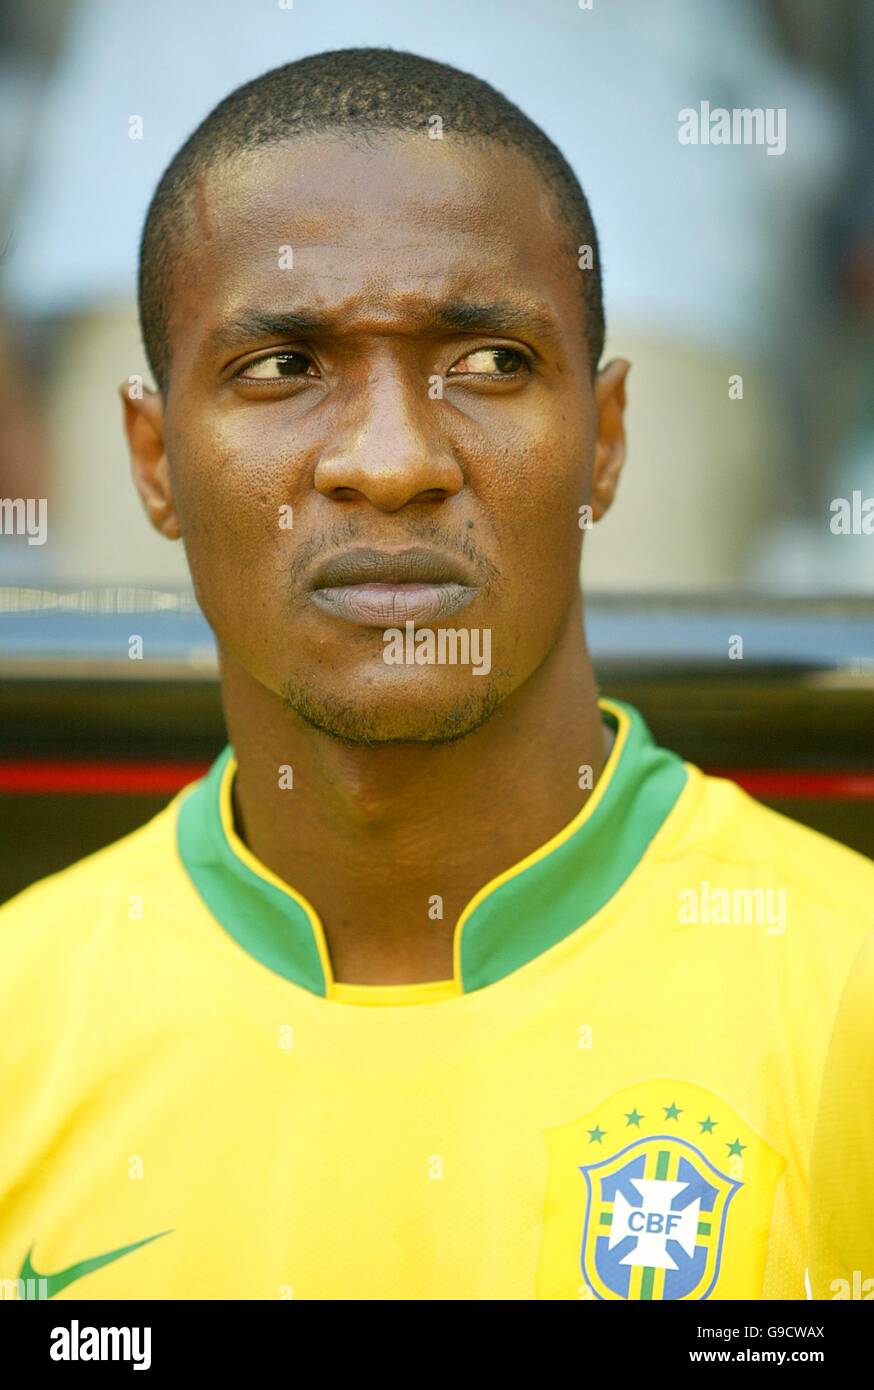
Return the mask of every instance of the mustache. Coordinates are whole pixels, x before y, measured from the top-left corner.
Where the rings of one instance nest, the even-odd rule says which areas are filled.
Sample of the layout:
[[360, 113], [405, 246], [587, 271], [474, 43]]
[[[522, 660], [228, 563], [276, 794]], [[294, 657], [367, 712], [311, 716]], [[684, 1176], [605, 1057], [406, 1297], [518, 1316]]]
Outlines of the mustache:
[[414, 527], [406, 526], [400, 532], [395, 526], [389, 534], [360, 522], [351, 520], [343, 525], [334, 525], [304, 538], [296, 548], [290, 561], [288, 576], [291, 588], [295, 589], [319, 557], [353, 547], [370, 550], [396, 549], [401, 542], [417, 548], [437, 548], [448, 556], [461, 556], [474, 570], [481, 588], [487, 592], [499, 587], [500, 576], [497, 568], [483, 553], [468, 534], [454, 532], [436, 522], [430, 522]]

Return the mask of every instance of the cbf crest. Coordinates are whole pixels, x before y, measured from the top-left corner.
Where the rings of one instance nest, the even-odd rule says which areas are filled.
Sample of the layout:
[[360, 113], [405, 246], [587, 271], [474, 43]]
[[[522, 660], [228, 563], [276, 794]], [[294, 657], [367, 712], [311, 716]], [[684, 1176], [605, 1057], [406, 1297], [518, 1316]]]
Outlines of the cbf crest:
[[673, 1135], [662, 1134], [636, 1140], [609, 1159], [579, 1166], [587, 1188], [580, 1266], [584, 1280], [597, 1297], [612, 1299], [701, 1299], [709, 1297], [718, 1277], [729, 1207], [741, 1184], [717, 1169], [696, 1146]]
[[785, 1162], [724, 1098], [695, 1084], [675, 1078], [645, 1081], [613, 1094], [579, 1118], [545, 1131], [549, 1164], [543, 1240], [538, 1279], [538, 1297], [602, 1300], [692, 1300], [760, 1297], [775, 1193]]

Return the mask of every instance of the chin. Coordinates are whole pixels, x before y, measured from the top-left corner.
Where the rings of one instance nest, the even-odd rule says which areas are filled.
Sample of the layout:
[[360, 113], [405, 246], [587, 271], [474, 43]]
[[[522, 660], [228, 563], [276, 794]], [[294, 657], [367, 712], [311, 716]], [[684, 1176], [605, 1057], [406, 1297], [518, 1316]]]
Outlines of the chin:
[[[505, 697], [497, 682], [489, 678], [465, 682], [464, 690], [438, 691], [432, 682], [416, 682], [417, 689], [410, 691], [393, 690], [382, 695], [370, 685], [357, 700], [338, 690], [321, 690], [296, 682], [286, 682], [281, 692], [284, 705], [309, 726], [349, 745], [370, 746], [393, 744], [443, 744], [455, 742], [469, 735], [488, 721]], [[471, 685], [484, 687], [471, 691]]]

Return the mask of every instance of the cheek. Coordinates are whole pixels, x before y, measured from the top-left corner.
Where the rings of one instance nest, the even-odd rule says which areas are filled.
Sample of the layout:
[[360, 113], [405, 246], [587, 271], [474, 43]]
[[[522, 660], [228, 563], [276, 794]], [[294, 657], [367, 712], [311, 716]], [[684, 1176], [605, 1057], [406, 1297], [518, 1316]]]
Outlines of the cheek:
[[220, 631], [244, 627], [259, 609], [265, 609], [276, 581], [277, 551], [291, 544], [291, 533], [280, 526], [283, 491], [281, 482], [248, 440], [245, 446], [215, 432], [189, 430], [168, 454], [183, 541], [198, 600], [210, 622]]
[[578, 510], [586, 493], [588, 470], [585, 438], [548, 434], [503, 454], [479, 492], [494, 534], [496, 560], [501, 573], [500, 612], [495, 611], [495, 665], [510, 669], [517, 679], [528, 675], [551, 649], [566, 620], [578, 590], [582, 535], [578, 525]]
[[508, 587], [516, 591], [530, 591], [534, 583], [548, 581], [548, 588], [561, 601], [560, 594], [577, 583], [582, 533], [579, 528], [579, 508], [588, 500], [594, 435], [579, 419], [567, 428], [545, 430], [510, 449], [504, 450], [491, 467], [487, 484], [483, 489], [483, 500], [492, 518]]
[[[184, 439], [175, 442], [170, 464], [183, 538], [201, 554], [209, 543], [229, 558], [261, 552], [276, 540], [280, 504], [287, 499], [282, 470], [271, 456], [269, 444], [248, 429], [244, 438], [237, 429], [213, 427], [209, 429], [188, 428]], [[185, 461], [176, 467], [171, 460], [177, 455]]]

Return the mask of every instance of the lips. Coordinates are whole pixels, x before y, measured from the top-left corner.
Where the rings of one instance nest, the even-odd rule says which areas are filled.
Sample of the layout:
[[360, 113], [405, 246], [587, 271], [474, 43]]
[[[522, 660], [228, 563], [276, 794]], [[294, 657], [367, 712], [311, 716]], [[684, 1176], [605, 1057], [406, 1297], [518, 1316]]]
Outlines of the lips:
[[469, 603], [478, 591], [475, 579], [463, 561], [432, 550], [412, 549], [394, 553], [369, 549], [354, 549], [322, 562], [310, 579], [310, 597], [317, 606], [338, 617], [361, 626], [382, 628], [402, 626], [409, 621], [423, 625], [452, 615]]

